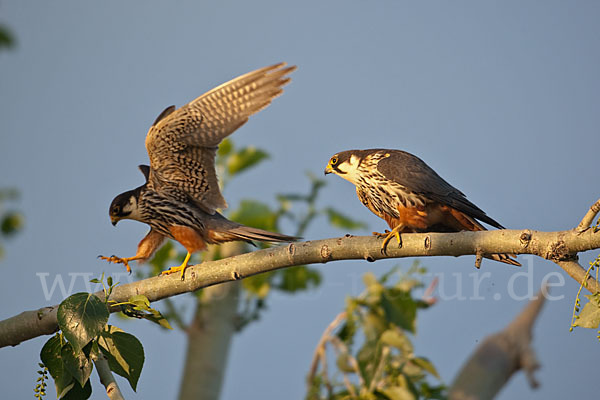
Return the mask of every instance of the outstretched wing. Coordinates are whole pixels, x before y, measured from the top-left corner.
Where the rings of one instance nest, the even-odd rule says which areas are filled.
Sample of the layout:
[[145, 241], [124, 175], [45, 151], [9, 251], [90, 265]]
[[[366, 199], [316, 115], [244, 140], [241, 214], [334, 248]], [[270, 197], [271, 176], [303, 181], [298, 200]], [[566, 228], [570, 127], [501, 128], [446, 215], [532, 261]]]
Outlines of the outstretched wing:
[[296, 67], [286, 67], [284, 62], [259, 69], [236, 78], [213, 89], [178, 109], [172, 106], [164, 110], [159, 116], [148, 132], [145, 144], [149, 155], [151, 167], [148, 185], [152, 189], [182, 201], [192, 201], [205, 211], [211, 214], [218, 208], [226, 208], [227, 205], [220, 191], [215, 170], [215, 159], [217, 147], [221, 141], [245, 123], [251, 115], [268, 106], [274, 98], [282, 94], [282, 87], [291, 80], [288, 76]]
[[422, 195], [438, 203], [449, 206], [471, 217], [489, 224], [500, 229], [504, 228], [498, 222], [488, 216], [484, 211], [468, 200], [462, 192], [455, 188], [438, 175], [435, 171], [419, 158], [409, 153], [398, 150], [385, 150], [391, 155], [380, 160], [377, 166], [378, 171], [387, 178], [403, 186], [408, 190]]

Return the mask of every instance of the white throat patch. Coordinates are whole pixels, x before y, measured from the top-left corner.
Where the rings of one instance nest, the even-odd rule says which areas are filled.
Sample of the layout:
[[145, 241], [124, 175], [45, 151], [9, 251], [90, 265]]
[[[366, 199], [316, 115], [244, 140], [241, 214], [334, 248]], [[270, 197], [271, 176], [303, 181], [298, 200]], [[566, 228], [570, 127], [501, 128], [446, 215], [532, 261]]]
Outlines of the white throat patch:
[[337, 167], [342, 173], [337, 175], [343, 178], [354, 184], [356, 184], [360, 175], [358, 170], [358, 166], [360, 162], [359, 158], [353, 155], [350, 158], [342, 163]]

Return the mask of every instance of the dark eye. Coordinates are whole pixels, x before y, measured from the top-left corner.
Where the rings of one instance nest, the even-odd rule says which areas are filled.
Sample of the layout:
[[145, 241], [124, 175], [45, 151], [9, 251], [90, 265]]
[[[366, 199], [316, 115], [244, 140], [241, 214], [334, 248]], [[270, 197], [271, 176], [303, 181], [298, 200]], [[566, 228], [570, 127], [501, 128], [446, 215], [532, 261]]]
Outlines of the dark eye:
[[112, 214], [119, 214], [120, 212], [120, 207], [118, 206], [114, 206], [112, 210]]
[[331, 165], [336, 165], [338, 162], [338, 158], [336, 157], [332, 157], [330, 161]]

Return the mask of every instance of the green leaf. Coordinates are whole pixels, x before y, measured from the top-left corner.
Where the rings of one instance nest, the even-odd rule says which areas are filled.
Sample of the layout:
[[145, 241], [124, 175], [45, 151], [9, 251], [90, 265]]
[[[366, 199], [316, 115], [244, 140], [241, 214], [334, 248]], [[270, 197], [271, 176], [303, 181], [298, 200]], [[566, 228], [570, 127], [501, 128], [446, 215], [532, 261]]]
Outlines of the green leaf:
[[354, 373], [355, 371], [350, 362], [349, 357], [347, 353], [340, 353], [336, 360], [336, 364], [339, 370], [346, 373]]
[[140, 309], [145, 310], [149, 310], [150, 308], [150, 302], [148, 298], [144, 295], [135, 295], [128, 299], [128, 303], [129, 302], [133, 304]]
[[62, 400], [84, 400], [88, 399], [91, 395], [92, 392], [91, 383], [89, 379], [86, 384], [82, 387], [78, 385], [73, 385], [72, 389], [67, 392], [65, 396], [60, 399]]
[[300, 290], [304, 290], [317, 287], [321, 281], [321, 276], [320, 271], [303, 265], [290, 268], [288, 268], [278, 271], [277, 275], [280, 280], [277, 288], [283, 291], [292, 293]]
[[5, 236], [9, 236], [13, 235], [23, 228], [24, 222], [24, 218], [20, 213], [14, 212], [9, 212], [4, 215], [0, 224], [0, 230]]
[[330, 224], [336, 227], [343, 229], [366, 229], [367, 225], [364, 223], [353, 219], [348, 216], [341, 213], [332, 208], [327, 208], [324, 210], [328, 218]]
[[411, 360], [411, 362], [417, 365], [437, 378], [440, 379], [440, 377], [434, 365], [427, 359], [423, 357], [416, 357]]
[[109, 311], [105, 303], [93, 294], [82, 292], [70, 296], [59, 305], [57, 316], [59, 326], [66, 338], [71, 344], [75, 353], [79, 353], [84, 346], [86, 345], [102, 331], [108, 320], [109, 316]]
[[396, 348], [405, 354], [410, 354], [413, 350], [412, 344], [406, 335], [400, 332], [396, 329], [388, 329], [381, 334], [380, 340], [382, 343]]
[[8, 29], [3, 26], [0, 26], [0, 49], [5, 48], [9, 48], [13, 46], [15, 41], [13, 36]]
[[417, 305], [407, 292], [402, 291], [395, 289], [387, 289], [382, 292], [381, 299], [381, 305], [384, 311], [385, 316], [387, 320], [405, 330], [415, 333], [416, 329], [415, 324]]
[[110, 325], [108, 330], [104, 330], [101, 335], [99, 341], [103, 353], [107, 358], [111, 370], [127, 379], [135, 392], [137, 385], [144, 363], [144, 353], [143, 346], [135, 336], [124, 332], [118, 328]]
[[574, 325], [579, 326], [585, 328], [598, 329], [600, 322], [600, 297], [599, 293], [594, 295], [586, 295], [589, 301], [584, 306], [579, 315], [579, 318], [575, 320]]
[[268, 157], [268, 153], [256, 148], [253, 146], [248, 146], [250, 147], [245, 147], [231, 155], [227, 161], [228, 171], [231, 176], [235, 175], [259, 163]]
[[70, 343], [66, 343], [61, 350], [61, 355], [64, 367], [79, 383], [82, 388], [88, 380], [92, 370], [93, 364], [86, 356], [83, 351], [76, 354], [73, 349]]
[[388, 387], [379, 391], [384, 394], [389, 400], [414, 400], [417, 398], [409, 390], [403, 387], [399, 386], [395, 386], [391, 387]]
[[75, 382], [72, 376], [64, 367], [61, 353], [61, 349], [64, 343], [65, 343], [60, 334], [57, 334], [49, 339], [44, 345], [40, 353], [40, 358], [42, 362], [48, 369], [54, 381], [56, 389], [57, 397], [60, 398], [73, 388]]
[[239, 207], [230, 214], [230, 219], [245, 225], [267, 230], [272, 231], [276, 230], [276, 221], [277, 217], [275, 213], [271, 210], [269, 206], [263, 203], [253, 200], [242, 200]]
[[275, 273], [273, 272], [269, 272], [267, 273], [255, 275], [243, 280], [242, 283], [243, 287], [251, 294], [259, 298], [259, 299], [263, 299], [269, 293], [271, 286], [271, 280]]
[[223, 157], [229, 155], [233, 149], [234, 148], [232, 140], [230, 138], [226, 138], [219, 144], [217, 152], [218, 157]]

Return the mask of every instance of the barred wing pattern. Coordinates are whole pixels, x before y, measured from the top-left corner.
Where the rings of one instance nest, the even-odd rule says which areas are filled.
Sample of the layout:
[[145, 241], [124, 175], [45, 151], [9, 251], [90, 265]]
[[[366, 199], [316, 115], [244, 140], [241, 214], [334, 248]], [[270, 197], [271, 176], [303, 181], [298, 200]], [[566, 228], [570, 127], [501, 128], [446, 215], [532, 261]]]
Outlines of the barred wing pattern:
[[296, 66], [286, 67], [286, 63], [281, 63], [259, 69], [236, 78], [213, 89], [178, 109], [170, 107], [163, 111], [149, 131], [146, 138], [146, 148], [148, 152], [151, 166], [148, 184], [150, 189], [183, 202], [191, 201], [209, 214], [214, 214], [217, 208], [226, 208], [227, 204], [220, 191], [214, 165], [217, 147], [221, 141], [245, 123], [250, 116], [268, 106], [272, 100], [283, 92], [282, 87], [290, 81], [289, 74], [295, 70]]

